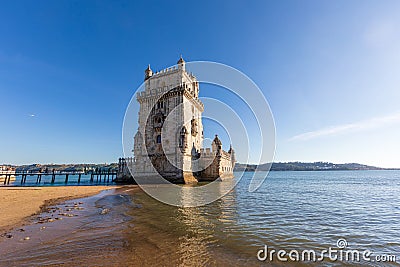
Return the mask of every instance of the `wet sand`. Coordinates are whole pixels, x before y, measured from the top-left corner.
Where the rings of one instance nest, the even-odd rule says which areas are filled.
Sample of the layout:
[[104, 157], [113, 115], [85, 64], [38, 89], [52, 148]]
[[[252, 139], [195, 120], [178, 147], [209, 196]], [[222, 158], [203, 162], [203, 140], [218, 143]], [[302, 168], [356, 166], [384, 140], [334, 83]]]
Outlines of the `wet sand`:
[[81, 198], [97, 194], [102, 191], [116, 188], [116, 186], [63, 186], [58, 187], [52, 186], [54, 187], [6, 187], [0, 188], [0, 231], [6, 231], [24, 224], [30, 216], [37, 214], [44, 210], [47, 207], [64, 201], [70, 199]]
[[[225, 245], [229, 240], [225, 234], [225, 228], [221, 224], [220, 217], [224, 202], [219, 200], [212, 207], [194, 208], [181, 208], [167, 205], [154, 200], [136, 186], [123, 186], [112, 190], [108, 190], [89, 197], [62, 201], [55, 205], [49, 205], [38, 214], [29, 218], [26, 225], [12, 229], [0, 238], [0, 266], [131, 266], [259, 266], [253, 255], [247, 256], [241, 250], [231, 249]], [[205, 217], [206, 213], [216, 215], [215, 219]], [[228, 208], [232, 204], [226, 198]]]

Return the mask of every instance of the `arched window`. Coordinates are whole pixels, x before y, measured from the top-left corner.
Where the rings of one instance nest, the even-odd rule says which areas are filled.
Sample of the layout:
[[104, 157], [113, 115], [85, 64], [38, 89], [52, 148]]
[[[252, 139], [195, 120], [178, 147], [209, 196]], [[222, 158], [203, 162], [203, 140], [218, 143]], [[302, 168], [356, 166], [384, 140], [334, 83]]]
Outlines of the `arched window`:
[[161, 142], [161, 135], [157, 135], [157, 139], [156, 140], [159, 145]]
[[183, 149], [186, 147], [186, 137], [187, 131], [185, 126], [183, 126], [180, 132], [179, 141], [179, 147]]
[[164, 107], [163, 102], [164, 101], [158, 101], [157, 104], [157, 108], [159, 109]]

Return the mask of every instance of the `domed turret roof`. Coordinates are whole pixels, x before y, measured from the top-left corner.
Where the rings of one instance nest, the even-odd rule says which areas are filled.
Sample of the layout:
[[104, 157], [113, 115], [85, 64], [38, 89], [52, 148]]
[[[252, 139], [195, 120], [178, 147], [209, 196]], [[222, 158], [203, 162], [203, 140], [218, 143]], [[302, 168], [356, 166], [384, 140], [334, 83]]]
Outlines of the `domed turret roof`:
[[232, 143], [230, 146], [230, 150], [229, 148], [228, 153], [230, 153], [234, 152], [233, 148], [232, 147]]
[[215, 135], [215, 137], [213, 141], [216, 145], [221, 146], [222, 144], [222, 143], [218, 137], [218, 135]]
[[184, 59], [182, 57], [182, 55], [181, 55], [179, 60], [178, 60], [177, 64], [180, 64], [185, 63]]

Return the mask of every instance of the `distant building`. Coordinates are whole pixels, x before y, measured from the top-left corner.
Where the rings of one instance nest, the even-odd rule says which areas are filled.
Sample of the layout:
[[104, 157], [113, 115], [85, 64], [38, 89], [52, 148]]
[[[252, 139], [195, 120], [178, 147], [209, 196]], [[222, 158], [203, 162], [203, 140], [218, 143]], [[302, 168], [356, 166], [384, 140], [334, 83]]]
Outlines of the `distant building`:
[[156, 170], [163, 178], [175, 183], [189, 183], [201, 181], [211, 181], [219, 178], [232, 178], [235, 161], [235, 153], [231, 146], [228, 152], [223, 150], [221, 141], [216, 134], [211, 149], [202, 147], [204, 135], [203, 134], [202, 113], [205, 107], [199, 98], [199, 83], [194, 75], [186, 71], [185, 62], [181, 56], [176, 67], [168, 68], [154, 74], [149, 65], [145, 72], [145, 90], [137, 94], [137, 100], [140, 104], [139, 119], [139, 128], [134, 138], [134, 158], [120, 159], [118, 181], [129, 180], [127, 165], [133, 168], [135, 176], [145, 177], [154, 175]]
[[15, 167], [8, 165], [0, 165], [0, 183], [4, 183], [7, 174], [11, 174], [13, 176], [10, 176], [11, 181], [13, 181], [15, 180], [15, 176], [13, 174], [17, 173]]
[[15, 167], [8, 165], [0, 165], [0, 174], [15, 174], [15, 170], [16, 171]]

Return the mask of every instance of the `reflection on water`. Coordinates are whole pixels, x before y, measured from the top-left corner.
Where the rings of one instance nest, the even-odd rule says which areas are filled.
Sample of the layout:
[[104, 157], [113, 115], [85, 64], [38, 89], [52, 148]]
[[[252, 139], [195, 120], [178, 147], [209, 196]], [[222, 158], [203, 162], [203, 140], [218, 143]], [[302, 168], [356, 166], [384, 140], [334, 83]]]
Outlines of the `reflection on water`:
[[[236, 230], [232, 230], [232, 227], [236, 222], [237, 215], [235, 209], [235, 192], [234, 190], [225, 197], [207, 206], [191, 208], [176, 207], [163, 204], [151, 198], [142, 192], [133, 195], [133, 201], [140, 204], [143, 207], [138, 211], [131, 210], [129, 214], [134, 218], [131, 222], [135, 225], [136, 231], [126, 233], [130, 240], [129, 245], [135, 251], [135, 255], [130, 256], [137, 261], [150, 265], [158, 263], [170, 264], [180, 266], [232, 265], [236, 266], [243, 262], [248, 262], [248, 258], [241, 259], [240, 254], [238, 258], [235, 251], [225, 251], [224, 245], [229, 244], [230, 240], [227, 236], [240, 234]], [[194, 201], [189, 191], [184, 191], [188, 193], [181, 197], [188, 198], [188, 201]], [[220, 190], [223, 191], [225, 186], [231, 186], [227, 183], [234, 181], [219, 184]], [[154, 251], [157, 256], [152, 258], [148, 256], [149, 251]], [[250, 262], [257, 263], [252, 256]]]
[[16, 176], [13, 175], [9, 176], [9, 177], [0, 172], [0, 186], [4, 185], [4, 184], [9, 182], [10, 184], [14, 184], [16, 180]]
[[[333, 172], [271, 172], [268, 178], [258, 191], [249, 194], [247, 189], [251, 176], [245, 176], [235, 189], [221, 199], [203, 207], [183, 208], [166, 205], [153, 199], [142, 191], [127, 187], [110, 194], [84, 199], [86, 209], [68, 221], [66, 219], [49, 226], [46, 231], [38, 232], [36, 224], [25, 229], [31, 232], [33, 246], [20, 241], [0, 242], [0, 265], [9, 262], [41, 265], [46, 264], [60, 264], [64, 261], [73, 260], [74, 265], [105, 266], [147, 266], [151, 265], [172, 266], [260, 266], [256, 256], [257, 251], [265, 245], [273, 249], [298, 250], [311, 249], [318, 250], [336, 248], [337, 238], [346, 238], [350, 249], [371, 250], [377, 253], [399, 254], [400, 248], [400, 210], [398, 206], [400, 202], [400, 171], [335, 171]], [[196, 198], [191, 195], [189, 190], [182, 197], [182, 201], [192, 201]], [[219, 182], [219, 190], [223, 191], [230, 181]], [[324, 265], [340, 266], [344, 263], [326, 262]], [[5, 243], [12, 244], [12, 249], [7, 249]], [[290, 263], [298, 267], [300, 263]], [[276, 265], [282, 265], [278, 262], [272, 263]]]

